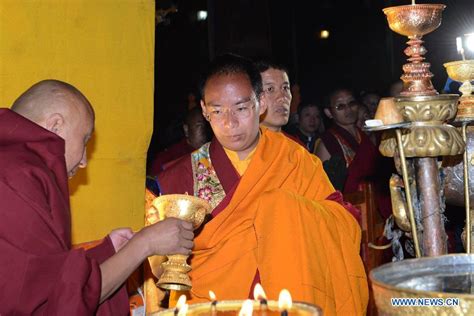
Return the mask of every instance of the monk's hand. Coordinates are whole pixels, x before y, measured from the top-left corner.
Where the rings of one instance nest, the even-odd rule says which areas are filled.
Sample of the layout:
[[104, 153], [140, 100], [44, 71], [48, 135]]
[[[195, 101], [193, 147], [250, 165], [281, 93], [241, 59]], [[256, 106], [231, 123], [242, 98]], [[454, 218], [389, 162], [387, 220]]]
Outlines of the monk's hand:
[[182, 254], [187, 255], [191, 254], [194, 245], [193, 240], [194, 236], [192, 223], [175, 218], [169, 218], [144, 228], [147, 239], [148, 246], [150, 247], [150, 255], [163, 255]]
[[129, 228], [120, 228], [113, 230], [109, 235], [109, 236], [116, 252], [118, 252], [134, 235], [133, 231]]

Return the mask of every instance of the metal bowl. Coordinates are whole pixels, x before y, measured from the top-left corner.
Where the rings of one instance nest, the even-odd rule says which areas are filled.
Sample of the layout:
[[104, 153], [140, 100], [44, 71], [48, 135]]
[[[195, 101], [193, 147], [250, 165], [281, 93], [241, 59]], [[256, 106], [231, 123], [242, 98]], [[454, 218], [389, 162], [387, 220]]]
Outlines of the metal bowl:
[[465, 81], [474, 80], [474, 60], [464, 60], [460, 61], [456, 61], [443, 64], [447, 71], [449, 77], [454, 80], [463, 82]]
[[[379, 314], [386, 315], [474, 315], [474, 255], [468, 254], [455, 254], [428, 258], [412, 259], [386, 264], [375, 269], [370, 272], [375, 301]], [[450, 302], [455, 304], [451, 306], [395, 306], [392, 298], [431, 299], [438, 299], [437, 304]], [[453, 300], [447, 301], [447, 299], [458, 299], [457, 306]]]
[[430, 33], [438, 28], [441, 24], [442, 12], [446, 6], [441, 4], [417, 4], [415, 5], [406, 5], [390, 7], [383, 9], [384, 14], [386, 15], [389, 26], [391, 30], [397, 33], [408, 37], [421, 36]]

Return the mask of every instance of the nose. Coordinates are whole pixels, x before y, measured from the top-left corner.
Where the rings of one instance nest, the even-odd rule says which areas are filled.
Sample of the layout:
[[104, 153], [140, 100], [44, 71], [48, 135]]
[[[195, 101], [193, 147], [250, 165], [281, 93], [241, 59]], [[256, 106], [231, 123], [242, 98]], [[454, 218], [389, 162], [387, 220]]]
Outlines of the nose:
[[79, 164], [79, 168], [86, 168], [87, 164], [87, 151], [85, 148], [84, 151], [83, 155]]
[[232, 128], [239, 124], [234, 114], [229, 110], [224, 113], [223, 122], [224, 127], [228, 128]]
[[280, 99], [285, 99], [290, 100], [291, 98], [291, 93], [290, 91], [283, 88], [278, 91], [278, 93], [277, 98]]

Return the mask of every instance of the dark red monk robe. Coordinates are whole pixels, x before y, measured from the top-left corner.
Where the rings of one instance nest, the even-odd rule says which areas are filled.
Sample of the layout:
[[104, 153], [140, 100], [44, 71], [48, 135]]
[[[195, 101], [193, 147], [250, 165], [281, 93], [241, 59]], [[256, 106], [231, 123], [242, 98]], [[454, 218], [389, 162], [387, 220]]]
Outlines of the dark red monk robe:
[[21, 116], [7, 109], [0, 109], [0, 315], [127, 315], [129, 311], [127, 294], [124, 286], [99, 307], [101, 284], [100, 264], [115, 252], [109, 237], [103, 243], [87, 252], [81, 249], [71, 250], [71, 224], [67, 175], [64, 157], [64, 140]]
[[193, 151], [195, 149], [190, 145], [188, 144], [186, 138], [183, 138], [181, 141], [173, 145], [161, 152], [157, 153], [150, 165], [150, 169], [149, 174], [154, 176], [158, 175], [161, 171], [165, 169], [168, 163], [170, 163], [187, 154]]

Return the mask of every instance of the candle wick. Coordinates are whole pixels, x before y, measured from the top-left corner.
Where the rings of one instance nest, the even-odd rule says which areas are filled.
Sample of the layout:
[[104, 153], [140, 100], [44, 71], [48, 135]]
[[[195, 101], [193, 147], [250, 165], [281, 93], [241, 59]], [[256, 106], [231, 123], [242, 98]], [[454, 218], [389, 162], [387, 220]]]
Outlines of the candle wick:
[[176, 308], [174, 310], [174, 316], [177, 316], [179, 312], [179, 310], [180, 309]]
[[287, 310], [283, 310], [281, 313], [281, 316], [288, 316], [288, 311]]
[[217, 302], [215, 299], [214, 301], [212, 301], [211, 305], [214, 306], [216, 306]]

